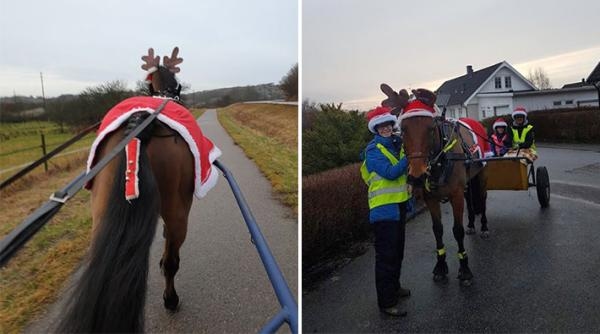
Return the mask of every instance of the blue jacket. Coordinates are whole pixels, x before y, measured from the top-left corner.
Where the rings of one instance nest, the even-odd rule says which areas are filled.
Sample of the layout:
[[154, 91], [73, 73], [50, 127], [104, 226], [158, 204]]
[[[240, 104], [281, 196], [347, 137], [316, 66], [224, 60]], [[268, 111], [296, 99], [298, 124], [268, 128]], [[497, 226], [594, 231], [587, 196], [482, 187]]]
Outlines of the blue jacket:
[[[401, 138], [394, 136], [385, 138], [379, 135], [375, 135], [374, 139], [368, 144], [365, 150], [366, 165], [369, 172], [375, 172], [380, 176], [387, 179], [393, 180], [398, 178], [407, 172], [408, 162], [405, 156], [398, 164], [394, 165], [388, 159], [376, 146], [379, 143], [389, 150], [393, 155], [398, 156], [402, 145]], [[400, 221], [400, 212], [399, 205], [395, 204], [390, 204], [377, 207], [370, 211], [370, 222], [373, 223], [384, 220], [391, 220]]]

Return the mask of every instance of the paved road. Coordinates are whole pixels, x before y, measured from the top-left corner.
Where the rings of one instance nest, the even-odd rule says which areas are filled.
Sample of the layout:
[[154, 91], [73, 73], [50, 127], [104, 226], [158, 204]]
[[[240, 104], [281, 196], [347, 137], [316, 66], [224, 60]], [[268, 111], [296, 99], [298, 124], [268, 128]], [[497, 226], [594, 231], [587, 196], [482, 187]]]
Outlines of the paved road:
[[[461, 287], [455, 278], [458, 268], [458, 259], [449, 256], [450, 280], [447, 285], [433, 283], [431, 272], [435, 263], [434, 242], [429, 215], [426, 211], [407, 224], [407, 243], [401, 284], [412, 289], [413, 296], [402, 304], [410, 312], [406, 318], [392, 319], [381, 316], [376, 305], [374, 281], [374, 253], [373, 249], [336, 272], [314, 290], [303, 294], [303, 332], [316, 332], [600, 332], [600, 241], [600, 152], [596, 149], [587, 151], [542, 147], [536, 166], [547, 166], [550, 175], [552, 191], [550, 206], [546, 211], [540, 209], [534, 188], [527, 192], [491, 191], [488, 198], [488, 217], [492, 235], [491, 239], [483, 240], [477, 236], [467, 236], [466, 247], [470, 255], [470, 264], [475, 276], [474, 285], [468, 288]], [[450, 205], [444, 204], [445, 241], [449, 254], [455, 254], [457, 249], [451, 233]]]
[[[163, 306], [162, 296], [164, 281], [158, 266], [163, 247], [162, 228], [158, 228], [151, 252], [146, 313], [146, 332], [181, 332], [242, 333], [257, 332], [279, 309], [279, 305], [255, 248], [250, 241], [249, 233], [227, 182], [221, 175], [217, 185], [203, 200], [195, 200], [192, 208], [187, 238], [182, 248], [180, 270], [176, 277], [176, 287], [181, 301], [180, 310], [176, 313], [167, 312]], [[270, 184], [254, 164], [232, 140], [218, 122], [215, 110], [209, 110], [198, 120], [203, 131], [224, 153], [220, 159], [234, 174], [272, 251], [293, 292], [297, 297], [297, 224], [295, 214], [273, 198]], [[43, 332], [55, 321], [59, 308], [55, 304], [42, 319], [29, 327], [26, 332]]]

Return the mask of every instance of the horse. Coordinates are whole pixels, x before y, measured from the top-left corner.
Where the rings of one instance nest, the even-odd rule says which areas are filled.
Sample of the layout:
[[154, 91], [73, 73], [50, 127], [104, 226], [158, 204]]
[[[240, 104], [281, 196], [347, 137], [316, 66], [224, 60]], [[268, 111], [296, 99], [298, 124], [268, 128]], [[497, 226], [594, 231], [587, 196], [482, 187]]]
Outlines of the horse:
[[[412, 90], [415, 98], [412, 102], [408, 102], [408, 94], [403, 90], [398, 94], [386, 84], [382, 84], [381, 89], [388, 97], [382, 104], [404, 111], [399, 117], [404, 150], [409, 162], [409, 169], [407, 182], [412, 188], [412, 192], [415, 197], [423, 199], [431, 215], [432, 227], [436, 241], [437, 262], [433, 271], [433, 279], [437, 282], [446, 282], [448, 271], [443, 235], [440, 202], [449, 200], [452, 206], [454, 222], [452, 231], [458, 246], [458, 256], [460, 265], [458, 277], [462, 285], [467, 286], [472, 284], [473, 274], [468, 265], [468, 258], [464, 246], [464, 237], [465, 231], [463, 225], [464, 197], [467, 203], [469, 223], [467, 233], [474, 233], [475, 214], [481, 214], [481, 235], [484, 239], [490, 237], [485, 213], [487, 193], [486, 188], [487, 177], [485, 167], [480, 163], [468, 163], [471, 152], [475, 147], [473, 131], [459, 122], [453, 122], [441, 117], [434, 117], [435, 94], [424, 89]], [[485, 129], [478, 123], [474, 121], [480, 128], [485, 134]]]
[[[136, 138], [140, 139], [138, 174], [138, 198], [128, 200], [123, 196], [126, 186], [125, 174], [130, 172], [132, 160], [126, 160], [126, 154], [122, 152], [94, 177], [91, 189], [92, 235], [91, 245], [81, 277], [74, 286], [59, 326], [59, 332], [142, 332], [144, 328], [144, 310], [150, 246], [154, 237], [159, 216], [164, 219], [163, 234], [165, 245], [160, 264], [166, 283], [163, 296], [165, 308], [174, 311], [178, 308], [179, 300], [174, 284], [174, 277], [179, 268], [179, 250], [186, 237], [189, 212], [193, 201], [195, 179], [194, 158], [187, 144], [179, 134], [156, 119]], [[147, 70], [155, 66], [159, 75], [153, 75], [150, 83], [152, 92], [174, 98], [170, 103], [176, 103], [177, 97], [173, 93], [178, 91], [174, 74], [179, 71], [175, 66], [181, 62], [175, 47], [171, 58], [165, 56], [164, 66], [159, 66], [159, 57], [155, 58], [151, 48], [148, 56], [142, 57], [147, 63], [141, 67]], [[116, 130], [107, 135], [96, 150], [96, 160], [100, 160], [134, 128], [149, 115], [145, 112], [135, 112]]]

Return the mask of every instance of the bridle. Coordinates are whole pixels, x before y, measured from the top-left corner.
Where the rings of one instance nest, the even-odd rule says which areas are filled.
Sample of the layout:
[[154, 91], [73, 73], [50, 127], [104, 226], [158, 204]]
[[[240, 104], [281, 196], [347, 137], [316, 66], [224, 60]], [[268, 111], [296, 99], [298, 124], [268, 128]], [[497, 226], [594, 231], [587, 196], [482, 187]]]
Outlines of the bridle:
[[[429, 152], [409, 152], [406, 147], [404, 140], [403, 143], [403, 148], [407, 159], [410, 160], [424, 159], [427, 166], [427, 173], [429, 173], [434, 165], [438, 163], [442, 156], [450, 151], [454, 147], [457, 142], [457, 139], [460, 135], [457, 124], [449, 121], [442, 117], [434, 117], [430, 128], [428, 137], [430, 143], [429, 148]], [[450, 128], [449, 134], [446, 131], [444, 125]], [[462, 160], [460, 159], [451, 159], [454, 160]]]

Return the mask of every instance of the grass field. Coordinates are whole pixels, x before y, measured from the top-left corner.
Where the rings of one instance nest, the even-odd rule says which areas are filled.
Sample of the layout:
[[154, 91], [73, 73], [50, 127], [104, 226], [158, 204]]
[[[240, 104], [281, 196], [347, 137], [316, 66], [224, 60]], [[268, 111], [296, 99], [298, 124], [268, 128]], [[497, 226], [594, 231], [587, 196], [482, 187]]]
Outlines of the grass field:
[[287, 205], [297, 212], [298, 198], [298, 164], [298, 135], [297, 106], [266, 104], [235, 104], [226, 108], [218, 110], [218, 117], [220, 122], [237, 144], [243, 149], [247, 156], [255, 161], [261, 171], [270, 181], [277, 196]]
[[[70, 200], [48, 224], [26, 244], [6, 266], [0, 269], [0, 333], [13, 333], [22, 332], [26, 324], [55, 300], [57, 294], [84, 254], [87, 248], [91, 223], [89, 211], [89, 193], [83, 190]], [[48, 199], [50, 194], [61, 188], [81, 172], [84, 162], [85, 153], [83, 157], [75, 158], [68, 163], [48, 174], [27, 176], [16, 184], [16, 190], [12, 187], [0, 193], [0, 237], [4, 237], [27, 216]]]
[[[43, 152], [41, 148], [41, 134], [45, 135], [46, 152], [49, 152], [75, 135], [76, 133], [65, 128], [62, 132], [59, 124], [48, 122], [26, 122], [22, 123], [0, 123], [0, 181], [14, 174], [25, 165], [38, 159], [43, 156]], [[85, 152], [92, 142], [95, 136], [94, 131], [66, 149], [63, 153], [67, 153], [75, 151]], [[55, 167], [73, 159], [68, 153], [66, 156], [58, 156], [51, 159], [49, 163], [49, 168], [53, 166]], [[31, 173], [43, 173], [44, 169], [43, 164]]]

